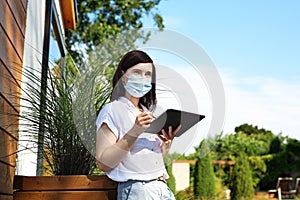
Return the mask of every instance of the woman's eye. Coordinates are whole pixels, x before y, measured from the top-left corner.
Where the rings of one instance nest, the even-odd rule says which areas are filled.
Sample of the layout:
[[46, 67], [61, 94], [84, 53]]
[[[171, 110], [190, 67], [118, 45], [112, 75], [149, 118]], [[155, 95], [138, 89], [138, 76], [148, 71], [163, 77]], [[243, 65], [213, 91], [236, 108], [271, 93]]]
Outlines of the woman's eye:
[[151, 78], [152, 77], [152, 73], [151, 72], [147, 72], [146, 74], [145, 72], [145, 75], [147, 78]]
[[132, 72], [136, 75], [141, 75], [141, 71], [137, 70], [135, 70]]

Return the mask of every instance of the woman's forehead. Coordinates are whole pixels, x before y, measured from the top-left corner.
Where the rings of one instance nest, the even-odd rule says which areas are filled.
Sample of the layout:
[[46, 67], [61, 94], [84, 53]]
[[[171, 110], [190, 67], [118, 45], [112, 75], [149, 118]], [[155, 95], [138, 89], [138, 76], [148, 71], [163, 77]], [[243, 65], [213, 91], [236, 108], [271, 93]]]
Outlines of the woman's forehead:
[[152, 73], [152, 63], [141, 63], [137, 64], [133, 66], [128, 69], [128, 70], [132, 71], [130, 70], [138, 69], [144, 71], [151, 71]]

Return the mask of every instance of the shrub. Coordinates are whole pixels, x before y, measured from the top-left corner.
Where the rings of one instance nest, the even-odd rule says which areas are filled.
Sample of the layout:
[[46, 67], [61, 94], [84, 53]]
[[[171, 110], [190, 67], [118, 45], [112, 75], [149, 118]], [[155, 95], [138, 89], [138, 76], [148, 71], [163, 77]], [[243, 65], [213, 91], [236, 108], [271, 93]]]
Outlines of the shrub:
[[[215, 181], [214, 183], [215, 178], [213, 170], [213, 166], [212, 166], [210, 154], [205, 155], [207, 156], [201, 158], [199, 157], [198, 157], [196, 162], [194, 174], [194, 194], [196, 198], [211, 200], [216, 199]], [[204, 145], [206, 145], [204, 140], [200, 145], [200, 149]]]
[[252, 178], [252, 173], [248, 159], [248, 157], [244, 154], [242, 154], [237, 157], [236, 165], [234, 166], [232, 180], [230, 185], [231, 193], [231, 199], [234, 200], [252, 200], [254, 196], [254, 190]]
[[176, 189], [176, 185], [175, 178], [172, 172], [172, 163], [171, 163], [167, 165], [166, 164], [166, 168], [169, 175], [169, 179], [167, 179], [167, 184], [168, 186], [175, 195]]

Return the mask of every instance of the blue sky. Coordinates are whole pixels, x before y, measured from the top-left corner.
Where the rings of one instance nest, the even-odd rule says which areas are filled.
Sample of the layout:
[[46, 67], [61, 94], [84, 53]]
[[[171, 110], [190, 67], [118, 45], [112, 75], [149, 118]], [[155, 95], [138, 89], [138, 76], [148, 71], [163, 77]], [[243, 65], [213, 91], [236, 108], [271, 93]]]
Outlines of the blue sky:
[[[205, 49], [218, 67], [227, 67], [234, 68], [239, 72], [243, 74], [254, 75], [266, 75], [286, 79], [299, 75], [300, 60], [298, 55], [300, 51], [300, 1], [277, 1], [279, 0], [260, 1], [256, 0], [252, 1], [211, 1], [191, 0], [187, 1], [175, 0], [162, 0], [158, 8], [165, 21], [166, 28], [178, 31], [194, 40]], [[151, 26], [153, 23], [147, 23]]]
[[[300, 117], [300, 36], [300, 1], [286, 1], [272, 0], [261, 1], [257, 0], [245, 1], [241, 0], [215, 1], [189, 0], [185, 1], [179, 0], [162, 0], [158, 8], [159, 12], [163, 16], [166, 29], [174, 30], [190, 38], [200, 45], [212, 59], [222, 78], [225, 91], [227, 108], [224, 126], [224, 132], [233, 132], [234, 127], [244, 123], [248, 123], [271, 130], [276, 134], [280, 132], [284, 135], [300, 139], [299, 121]], [[154, 27], [153, 22], [145, 17], [144, 21], [146, 27]]]

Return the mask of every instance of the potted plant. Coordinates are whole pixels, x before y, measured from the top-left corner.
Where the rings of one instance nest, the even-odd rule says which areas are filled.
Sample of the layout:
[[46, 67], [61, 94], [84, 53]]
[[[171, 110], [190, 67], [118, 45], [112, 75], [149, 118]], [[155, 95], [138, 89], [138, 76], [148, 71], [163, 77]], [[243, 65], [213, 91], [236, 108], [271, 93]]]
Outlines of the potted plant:
[[[114, 199], [116, 195], [116, 183], [110, 180], [101, 173], [96, 166], [95, 153], [95, 148], [96, 128], [95, 124], [97, 112], [109, 100], [110, 94], [110, 83], [102, 76], [104, 67], [86, 70], [82, 76], [71, 62], [67, 62], [64, 75], [60, 73], [60, 66], [56, 65], [53, 69], [48, 71], [47, 86], [47, 90], [42, 94], [39, 87], [40, 79], [39, 73], [25, 66], [22, 73], [28, 81], [22, 92], [21, 98], [25, 103], [24, 105], [25, 111], [20, 114], [21, 124], [19, 132], [27, 135], [30, 140], [37, 143], [44, 153], [44, 158], [43, 175], [53, 175], [51, 176], [42, 176], [30, 177], [16, 176], [14, 189], [18, 190], [14, 195], [16, 199], [23, 199], [35, 197], [39, 198], [46, 196], [51, 199], [60, 197], [56, 190], [65, 191], [61, 195], [73, 199], [76, 192], [82, 193], [80, 199], [85, 196], [90, 199], [108, 197]], [[40, 109], [40, 104], [41, 94], [46, 96], [45, 109]], [[97, 78], [99, 74], [102, 79], [100, 82]], [[43, 137], [42, 143], [37, 139]], [[92, 175], [101, 175], [99, 176], [90, 176]]]

